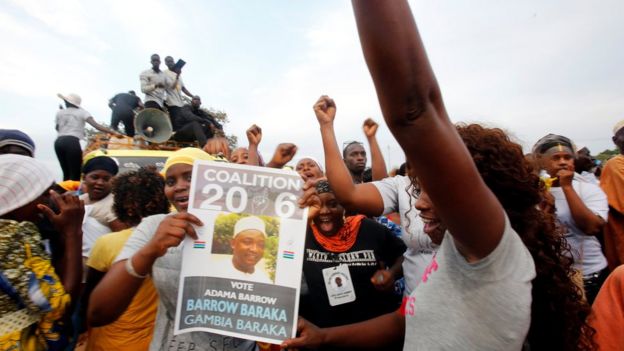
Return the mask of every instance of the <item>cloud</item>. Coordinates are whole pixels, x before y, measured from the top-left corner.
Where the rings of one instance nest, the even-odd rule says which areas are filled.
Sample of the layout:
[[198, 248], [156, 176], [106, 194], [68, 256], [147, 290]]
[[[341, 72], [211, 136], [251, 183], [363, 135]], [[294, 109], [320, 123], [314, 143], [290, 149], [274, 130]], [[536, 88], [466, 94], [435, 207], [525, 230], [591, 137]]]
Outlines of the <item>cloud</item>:
[[[292, 66], [276, 70], [277, 76], [255, 88], [246, 104], [242, 106], [228, 109], [233, 114], [245, 116], [254, 116], [255, 119], [234, 120], [231, 127], [235, 130], [242, 131], [252, 122], [262, 125], [265, 136], [261, 149], [267, 159], [275, 147], [280, 142], [295, 142], [299, 147], [299, 154], [312, 156], [324, 160], [319, 129], [312, 107], [320, 95], [326, 94], [334, 98], [338, 106], [335, 128], [339, 144], [345, 140], [365, 140], [360, 124], [370, 115], [381, 122], [381, 117], [376, 97], [362, 56], [358, 38], [349, 3], [336, 2], [324, 10], [323, 21], [315, 21], [309, 28], [304, 28], [301, 36], [304, 41], [297, 60]], [[386, 157], [395, 165], [402, 163], [402, 153], [383, 125], [378, 136]], [[246, 144], [245, 136], [241, 133], [239, 137], [239, 144]]]
[[[338, 111], [335, 128], [339, 144], [345, 140], [364, 140], [360, 125], [367, 116], [382, 120], [373, 85], [363, 59], [349, 2], [323, 1], [311, 3], [255, 2], [242, 4], [223, 2], [193, 3], [187, 6], [171, 1], [115, 1], [105, 3], [58, 0], [44, 2], [11, 0], [0, 5], [0, 32], [5, 50], [0, 58], [0, 102], [3, 106], [2, 126], [21, 127], [32, 134], [41, 136], [42, 154], [54, 160], [52, 120], [58, 101], [55, 93], [75, 91], [82, 95], [85, 106], [99, 121], [108, 121], [109, 110], [105, 103], [116, 92], [138, 88], [138, 73], [148, 67], [149, 55], [154, 52], [182, 57], [188, 62], [183, 77], [190, 91], [201, 95], [205, 104], [226, 111], [232, 122], [225, 128], [238, 136], [240, 144], [246, 144], [244, 130], [253, 123], [261, 125], [266, 135], [260, 148], [267, 159], [278, 142], [291, 141], [300, 145], [300, 153], [322, 158], [321, 139], [311, 106], [322, 93], [337, 99]], [[590, 4], [582, 0], [543, 2], [535, 0], [513, 3], [476, 0], [469, 2], [440, 2], [412, 1], [412, 7], [452, 120], [484, 122], [510, 130], [529, 147], [541, 136], [549, 132], [565, 134], [596, 152], [611, 146], [609, 133], [613, 124], [622, 117], [621, 78], [624, 74], [624, 49], [618, 44], [624, 40], [624, 31], [618, 14], [624, 11], [624, 3], [614, 0]], [[402, 152], [383, 124], [378, 136], [386, 157], [396, 166], [402, 161]]]

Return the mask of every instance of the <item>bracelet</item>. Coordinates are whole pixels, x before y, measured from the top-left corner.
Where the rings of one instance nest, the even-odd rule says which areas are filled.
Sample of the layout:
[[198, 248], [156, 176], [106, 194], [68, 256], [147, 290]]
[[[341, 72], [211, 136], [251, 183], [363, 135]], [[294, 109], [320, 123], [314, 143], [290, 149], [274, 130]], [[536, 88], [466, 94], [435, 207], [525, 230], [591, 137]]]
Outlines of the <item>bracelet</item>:
[[125, 267], [127, 273], [136, 278], [143, 279], [147, 278], [150, 275], [148, 274], [142, 275], [137, 273], [135, 270], [131, 261], [133, 256], [131, 256], [126, 260]]

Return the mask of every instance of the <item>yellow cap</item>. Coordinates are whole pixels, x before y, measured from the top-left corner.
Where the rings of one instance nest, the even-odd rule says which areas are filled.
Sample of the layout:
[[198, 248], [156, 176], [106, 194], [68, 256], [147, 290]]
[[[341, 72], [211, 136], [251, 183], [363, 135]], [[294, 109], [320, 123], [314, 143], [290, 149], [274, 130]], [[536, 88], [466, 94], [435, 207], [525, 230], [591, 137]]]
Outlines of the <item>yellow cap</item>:
[[165, 176], [167, 171], [172, 165], [179, 164], [184, 164], [193, 165], [194, 160], [214, 160], [216, 158], [200, 149], [190, 147], [177, 150], [168, 157], [164, 167], [161, 172], [162, 175]]

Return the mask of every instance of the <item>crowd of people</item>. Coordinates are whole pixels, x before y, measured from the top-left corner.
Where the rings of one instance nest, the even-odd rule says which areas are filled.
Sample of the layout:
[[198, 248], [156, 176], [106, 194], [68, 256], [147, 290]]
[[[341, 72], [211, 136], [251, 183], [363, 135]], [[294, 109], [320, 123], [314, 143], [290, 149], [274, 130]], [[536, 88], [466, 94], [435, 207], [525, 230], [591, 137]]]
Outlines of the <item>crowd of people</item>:
[[[293, 143], [280, 143], [267, 163], [257, 151], [264, 132], [255, 124], [246, 131], [248, 145], [231, 150], [227, 139], [215, 132], [223, 127], [201, 108], [201, 98], [190, 93], [180, 77], [182, 63], [166, 56], [167, 71], [160, 71], [160, 56], [151, 55], [152, 67], [141, 74], [141, 90], [146, 94], [143, 102], [131, 91], [111, 98], [112, 120], [110, 129], [96, 122], [75, 94], [59, 95], [66, 103], [55, 118], [59, 135], [54, 145], [65, 180], [56, 184], [51, 172], [35, 157], [35, 144], [29, 136], [18, 130], [0, 130], [0, 288], [0, 350], [206, 350], [277, 350], [281, 348], [319, 350], [624, 350], [624, 150], [624, 120], [614, 125], [612, 142], [621, 150], [598, 171], [587, 149], [577, 150], [574, 141], [562, 135], [548, 134], [536, 141], [529, 155], [503, 130], [475, 124], [451, 124], [407, 1], [358, 1], [352, 2], [364, 56], [375, 85], [384, 120], [406, 155], [405, 164], [389, 173], [375, 136], [380, 125], [368, 118], [361, 125], [367, 144], [351, 140], [340, 147], [334, 127], [337, 102], [323, 94], [312, 107], [320, 129], [324, 163], [307, 155], [294, 160], [299, 148]], [[296, 337], [274, 345], [204, 332], [174, 333], [182, 257], [181, 243], [188, 235], [196, 240], [201, 219], [188, 212], [193, 163], [198, 160], [214, 160], [258, 167], [291, 168], [305, 181], [299, 206], [309, 208]], [[180, 148], [169, 156], [162, 171], [150, 166], [122, 173], [113, 158], [98, 155], [83, 163], [80, 145], [86, 122], [102, 132], [117, 135], [120, 122], [127, 136], [133, 136], [135, 111], [144, 107], [167, 111], [178, 141], [197, 140], [199, 147]], [[256, 268], [268, 235], [263, 221], [252, 216], [237, 220], [232, 233], [232, 259], [226, 263], [232, 278], [260, 282], [271, 280]], [[353, 263], [342, 253], [361, 254]], [[330, 282], [323, 277], [328, 269], [336, 273]], [[184, 106], [182, 93], [193, 99]]]

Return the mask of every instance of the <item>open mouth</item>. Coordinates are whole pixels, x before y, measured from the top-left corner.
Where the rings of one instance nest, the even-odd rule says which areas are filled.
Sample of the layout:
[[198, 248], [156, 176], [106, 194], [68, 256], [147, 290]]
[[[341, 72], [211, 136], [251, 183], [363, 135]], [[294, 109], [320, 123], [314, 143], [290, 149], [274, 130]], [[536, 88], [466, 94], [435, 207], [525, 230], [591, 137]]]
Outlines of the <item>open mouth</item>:
[[181, 208], [185, 209], [188, 207], [188, 203], [189, 197], [187, 196], [176, 196], [173, 201], [175, 206]]
[[317, 227], [318, 225], [320, 231], [323, 232], [331, 232], [334, 228], [334, 222], [332, 217], [326, 216], [319, 216], [317, 220]]
[[421, 218], [424, 224], [424, 226], [423, 230], [428, 234], [433, 232], [440, 227], [441, 222], [439, 220], [430, 218], [422, 217], [421, 215]]

